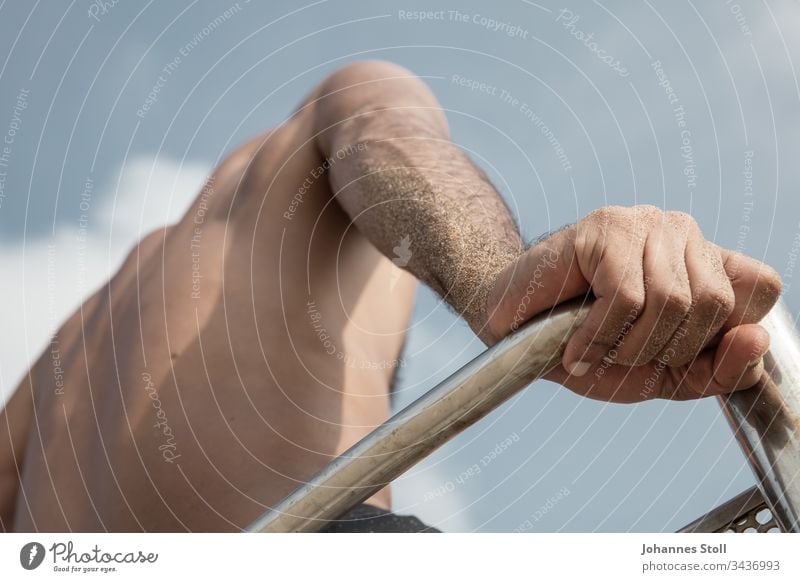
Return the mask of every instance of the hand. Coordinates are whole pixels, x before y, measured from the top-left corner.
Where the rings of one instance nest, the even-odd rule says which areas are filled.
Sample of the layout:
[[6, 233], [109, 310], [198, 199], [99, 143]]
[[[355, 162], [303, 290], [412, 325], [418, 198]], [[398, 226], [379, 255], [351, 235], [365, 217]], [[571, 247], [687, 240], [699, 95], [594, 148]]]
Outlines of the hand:
[[589, 214], [586, 218], [529, 249], [500, 274], [487, 302], [488, 335], [498, 340], [538, 313], [568, 299], [592, 292], [596, 300], [585, 321], [569, 338], [561, 364], [547, 376], [582, 395], [612, 402], [634, 402], [656, 398], [682, 400], [726, 393], [753, 386], [763, 374], [763, 356], [769, 348], [769, 334], [758, 323], [774, 305], [781, 294], [781, 279], [773, 269], [747, 256], [720, 248], [704, 238], [694, 218], [682, 212], [665, 212], [651, 206], [605, 207]]

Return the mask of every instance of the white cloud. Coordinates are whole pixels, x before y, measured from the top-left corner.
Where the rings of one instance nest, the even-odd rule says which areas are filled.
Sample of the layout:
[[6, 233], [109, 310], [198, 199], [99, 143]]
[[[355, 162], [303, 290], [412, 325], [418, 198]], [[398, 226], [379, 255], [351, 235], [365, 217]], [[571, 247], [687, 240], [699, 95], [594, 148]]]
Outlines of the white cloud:
[[[53, 236], [4, 245], [0, 253], [0, 270], [5, 280], [3, 301], [0, 305], [0, 319], [5, 324], [0, 338], [0, 404], [8, 398], [25, 372], [45, 347], [51, 336], [84, 299], [117, 269], [128, 251], [143, 235], [180, 217], [201, 188], [209, 168], [200, 163], [183, 163], [163, 156], [156, 159], [142, 157], [133, 159], [120, 169], [113, 183], [93, 186], [80, 211], [87, 219], [69, 224], [60, 224]], [[80, 204], [80, 195], [75, 203]]]

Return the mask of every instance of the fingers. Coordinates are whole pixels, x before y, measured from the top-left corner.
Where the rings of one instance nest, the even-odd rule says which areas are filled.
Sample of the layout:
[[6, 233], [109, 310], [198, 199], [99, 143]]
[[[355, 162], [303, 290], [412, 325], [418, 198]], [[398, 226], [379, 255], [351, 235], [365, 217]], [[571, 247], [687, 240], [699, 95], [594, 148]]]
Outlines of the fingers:
[[602, 365], [586, 376], [578, 377], [571, 374], [562, 366], [557, 366], [546, 375], [547, 379], [560, 383], [579, 395], [604, 401], [623, 403], [639, 402], [659, 398], [675, 400], [687, 400], [726, 394], [734, 391], [746, 389], [756, 385], [764, 373], [763, 357], [769, 347], [769, 334], [759, 325], [749, 324], [725, 332], [717, 348], [704, 350], [690, 365], [679, 368], [671, 368], [658, 362], [652, 362], [644, 366], [630, 367], [619, 365]]
[[731, 282], [735, 297], [735, 307], [725, 325], [725, 330], [744, 324], [759, 322], [772, 308], [780, 297], [782, 290], [781, 278], [775, 270], [767, 265], [755, 259], [739, 253], [719, 248], [727, 276]]
[[625, 365], [641, 365], [657, 360], [671, 367], [683, 366], [690, 362], [713, 340], [733, 312], [735, 297], [719, 248], [704, 239], [696, 222], [686, 213], [660, 211], [651, 207], [639, 207], [626, 214], [610, 208], [611, 217], [602, 222], [590, 219], [586, 227], [601, 232], [603, 237], [585, 235], [591, 244], [580, 245], [580, 235], [576, 240], [576, 254], [598, 300], [586, 320], [569, 341], [562, 361], [564, 368], [580, 377], [602, 360]]
[[671, 380], [663, 387], [661, 397], [676, 400], [685, 400], [725, 394], [754, 386], [764, 373], [763, 357], [769, 349], [769, 335], [760, 325], [747, 324], [732, 329], [725, 333], [717, 347], [703, 351], [690, 366], [682, 369], [674, 369], [670, 371]]
[[655, 207], [639, 206], [631, 208], [607, 207], [592, 213], [574, 227], [531, 249], [517, 261], [512, 270], [502, 274], [495, 289], [505, 294], [489, 304], [496, 306], [491, 324], [497, 338], [516, 329], [520, 323], [564, 300], [591, 290], [597, 299], [587, 318], [568, 340], [562, 362], [564, 371], [580, 378], [601, 364], [631, 366], [658, 365], [659, 369], [684, 367], [698, 358], [707, 360], [704, 350], [719, 343], [726, 332], [738, 326], [757, 322], [773, 307], [781, 291], [780, 278], [771, 268], [746, 256], [721, 249], [703, 237], [697, 224], [691, 216], [678, 212], [664, 212]]
[[[686, 265], [689, 276], [692, 298], [692, 307], [665, 349], [657, 358], [670, 366], [677, 367], [688, 364], [703, 350], [722, 328], [734, 309], [735, 297], [731, 284], [724, 269], [722, 259], [717, 247], [711, 243], [704, 240], [698, 231], [687, 240], [686, 257]], [[665, 352], [668, 348], [670, 356]]]
[[598, 363], [619, 343], [621, 338], [635, 322], [642, 310], [645, 298], [643, 267], [644, 240], [628, 232], [615, 230], [600, 238], [593, 236], [589, 239], [591, 248], [575, 249], [582, 270], [591, 284], [596, 300], [586, 319], [570, 338], [566, 347], [562, 362], [565, 369], [576, 376], [582, 376]]
[[722, 333], [741, 325], [757, 323], [770, 311], [780, 297], [782, 286], [780, 277], [775, 270], [761, 262], [736, 252], [723, 249], [708, 241], [704, 241], [698, 230], [695, 236], [691, 237], [687, 245], [687, 265], [689, 269], [693, 299], [692, 310], [675, 334], [669, 345], [677, 347], [666, 354], [667, 348], [655, 358], [660, 361], [668, 360], [668, 366], [679, 367], [690, 362], [703, 348], [717, 343]]
[[642, 365], [654, 359], [668, 342], [692, 308], [692, 294], [685, 259], [688, 232], [673, 225], [662, 219], [654, 224], [645, 244], [644, 256], [645, 302], [643, 312], [619, 346], [609, 352], [609, 360], [624, 365]]

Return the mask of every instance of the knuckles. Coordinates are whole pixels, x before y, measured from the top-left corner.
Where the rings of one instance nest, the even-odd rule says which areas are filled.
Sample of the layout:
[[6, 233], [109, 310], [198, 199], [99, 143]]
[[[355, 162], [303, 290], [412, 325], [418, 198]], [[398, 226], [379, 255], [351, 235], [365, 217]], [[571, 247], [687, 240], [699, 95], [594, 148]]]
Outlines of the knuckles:
[[678, 211], [668, 211], [664, 213], [666, 221], [674, 226], [681, 227], [688, 230], [692, 230], [699, 229], [698, 223], [694, 217], [686, 212]]
[[692, 308], [692, 297], [690, 292], [670, 291], [664, 292], [658, 289], [652, 289], [649, 294], [649, 300], [654, 302], [658, 306], [662, 306], [662, 317], [671, 320], [683, 320], [690, 312]]
[[758, 284], [764, 294], [777, 300], [780, 296], [783, 290], [783, 285], [782, 278], [774, 268], [762, 263], [759, 273], [758, 280]]
[[645, 231], [657, 223], [664, 223], [669, 224], [678, 229], [689, 231], [699, 230], [699, 226], [693, 215], [680, 211], [666, 211], [656, 206], [644, 204], [628, 207], [611, 205], [598, 208], [588, 214], [581, 222], [584, 227], [589, 226], [595, 228], [600, 227], [604, 229], [620, 230], [629, 233], [636, 230]]
[[[719, 329], [736, 312], [737, 298], [730, 280], [723, 272], [724, 281], [718, 278], [706, 288], [697, 289], [687, 284], [649, 286], [626, 280], [615, 293], [601, 326], [586, 343], [613, 345], [617, 363], [625, 365], [639, 365], [652, 361], [664, 354], [664, 333], [654, 333], [639, 345], [616, 345], [622, 336], [624, 342], [625, 330], [630, 331], [633, 322], [641, 317], [646, 305], [657, 309], [665, 328], [678, 326], [678, 331], [697, 333], [698, 337], [686, 337], [670, 351], [668, 367], [681, 366], [691, 361], [705, 346], [700, 344], [712, 338], [699, 336], [701, 327], [707, 331]], [[701, 229], [694, 217], [687, 213], [678, 211], [665, 211], [655, 206], [641, 205], [632, 207], [606, 206], [592, 211], [575, 227], [575, 252], [588, 266], [597, 267], [606, 255], [616, 257], [613, 265], [623, 267], [628, 264], [623, 255], [630, 249], [632, 261], [637, 247], [655, 226], [665, 224], [676, 232], [679, 240], [687, 236], [702, 236]], [[749, 259], [745, 269], [758, 269], [755, 274], [751, 271], [748, 278], [757, 280], [755, 292], [760, 298], [756, 302], [765, 307], [773, 306], [782, 292], [782, 279], [774, 269], [764, 264]], [[709, 269], [719, 274], [721, 266], [708, 264]]]
[[706, 290], [700, 293], [696, 302], [697, 304], [696, 311], [699, 318], [710, 326], [712, 321], [726, 321], [734, 311], [736, 300], [732, 287], [728, 286], [725, 288], [718, 288]]
[[630, 313], [635, 313], [637, 316], [642, 309], [646, 299], [643, 289], [632, 286], [625, 286], [618, 290], [614, 297], [613, 303], [620, 316], [624, 316]]

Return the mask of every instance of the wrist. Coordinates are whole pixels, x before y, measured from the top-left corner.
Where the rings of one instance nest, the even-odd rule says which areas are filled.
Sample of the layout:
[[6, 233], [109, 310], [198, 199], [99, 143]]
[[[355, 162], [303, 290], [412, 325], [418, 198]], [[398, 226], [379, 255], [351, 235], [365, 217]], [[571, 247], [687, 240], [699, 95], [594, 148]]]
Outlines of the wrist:
[[487, 345], [493, 345], [503, 336], [497, 336], [493, 327], [491, 314], [495, 300], [494, 296], [498, 287], [502, 286], [506, 272], [513, 272], [513, 267], [526, 252], [519, 240], [517, 246], [510, 244], [505, 245], [497, 244], [483, 247], [481, 256], [467, 259], [472, 264], [461, 271], [460, 281], [450, 287], [451, 290], [446, 298], [449, 304], [456, 309], [474, 332]]
[[575, 225], [569, 225], [541, 239], [504, 268], [497, 276], [492, 287], [487, 294], [485, 331], [480, 338], [490, 346], [517, 329], [534, 316], [562, 302], [587, 293], [590, 289], [575, 260]]

